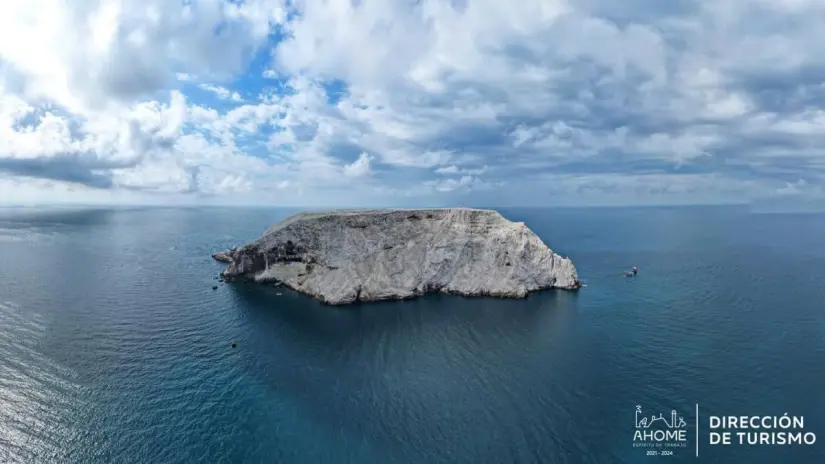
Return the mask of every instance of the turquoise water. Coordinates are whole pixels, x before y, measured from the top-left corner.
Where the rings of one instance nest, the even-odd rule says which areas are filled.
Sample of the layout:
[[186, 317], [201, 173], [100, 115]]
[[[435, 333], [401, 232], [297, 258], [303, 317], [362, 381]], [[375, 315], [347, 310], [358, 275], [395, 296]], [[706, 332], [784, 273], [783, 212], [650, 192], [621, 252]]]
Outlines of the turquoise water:
[[[737, 208], [501, 210], [511, 220], [523, 220], [555, 250], [574, 259], [586, 287], [579, 294], [548, 291], [517, 301], [436, 296], [334, 309], [287, 290], [241, 284], [221, 285], [214, 278], [223, 268], [209, 254], [250, 240], [292, 211], [258, 209], [0, 209], [0, 462], [116, 463], [237, 462], [331, 463], [672, 462], [825, 462], [825, 215], [756, 215]], [[708, 414], [801, 415], [818, 440], [813, 446], [708, 447], [703, 434], [699, 458], [695, 457], [695, 403], [699, 404], [701, 421]], [[678, 410], [688, 423], [688, 446], [667, 457], [651, 457], [633, 445], [635, 405], [650, 412]], [[634, 265], [641, 269], [637, 278], [624, 278], [620, 272]]]

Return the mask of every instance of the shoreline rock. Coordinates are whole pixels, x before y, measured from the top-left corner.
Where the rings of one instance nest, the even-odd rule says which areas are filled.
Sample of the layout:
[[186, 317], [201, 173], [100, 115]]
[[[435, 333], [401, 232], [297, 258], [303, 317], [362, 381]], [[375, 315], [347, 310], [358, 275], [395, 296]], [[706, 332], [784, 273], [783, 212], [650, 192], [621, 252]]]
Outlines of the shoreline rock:
[[228, 252], [216, 252], [212, 254], [212, 258], [218, 261], [223, 262], [232, 263], [232, 258], [230, 255], [231, 251], [226, 251]]
[[580, 287], [575, 267], [570, 259], [554, 253], [523, 223], [511, 222], [495, 211], [463, 208], [335, 211], [322, 213], [298, 213], [271, 227], [258, 239], [242, 247], [212, 254], [213, 259], [231, 264], [220, 275], [226, 281], [247, 280], [260, 283], [281, 284], [331, 305], [340, 305], [363, 301], [408, 299], [427, 293], [438, 292], [468, 296], [489, 296], [507, 298], [525, 298], [530, 292], [553, 288], [576, 290]]

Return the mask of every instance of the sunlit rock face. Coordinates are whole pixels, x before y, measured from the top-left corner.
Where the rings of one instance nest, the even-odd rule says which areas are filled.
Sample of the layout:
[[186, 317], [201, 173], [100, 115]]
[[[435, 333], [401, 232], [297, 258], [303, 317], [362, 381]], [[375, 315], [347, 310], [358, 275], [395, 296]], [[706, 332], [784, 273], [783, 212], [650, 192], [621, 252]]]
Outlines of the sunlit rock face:
[[404, 299], [430, 292], [440, 292], [472, 296], [491, 296], [523, 299], [529, 292], [549, 288], [575, 289], [578, 285], [577, 272], [571, 260], [554, 253], [523, 223], [511, 222], [495, 211], [459, 208], [442, 209], [336, 211], [324, 213], [302, 213], [294, 215], [268, 229], [260, 238], [240, 248], [214, 254], [214, 258], [231, 263], [221, 275], [228, 280], [250, 280], [258, 282], [276, 282], [334, 305], [365, 301]]

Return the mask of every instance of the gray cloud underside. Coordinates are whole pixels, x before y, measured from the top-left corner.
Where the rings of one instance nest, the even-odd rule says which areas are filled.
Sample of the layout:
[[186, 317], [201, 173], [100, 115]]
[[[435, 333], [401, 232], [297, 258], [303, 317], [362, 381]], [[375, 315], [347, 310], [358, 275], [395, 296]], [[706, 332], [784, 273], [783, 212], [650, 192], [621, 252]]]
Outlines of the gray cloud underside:
[[[223, 78], [220, 88], [234, 93], [224, 77], [241, 75], [254, 57], [271, 57], [268, 72], [287, 78], [288, 93], [263, 91], [263, 100], [235, 108], [203, 109], [197, 119], [191, 103], [176, 122], [173, 115], [158, 116], [158, 124], [140, 122], [141, 112], [122, 117], [129, 162], [111, 160], [118, 149], [100, 149], [92, 128], [84, 127], [86, 144], [41, 158], [0, 152], [0, 171], [16, 175], [70, 182], [103, 189], [124, 188], [210, 194], [252, 189], [336, 191], [348, 182], [363, 195], [379, 192], [406, 195], [477, 191], [480, 198], [499, 188], [532, 192], [635, 191], [639, 185], [651, 193], [715, 191], [721, 195], [760, 194], [790, 188], [812, 192], [825, 176], [825, 111], [825, 58], [818, 46], [825, 37], [825, 7], [815, 1], [736, 1], [716, 2], [636, 0], [621, 2], [599, 0], [502, 2], [478, 1], [399, 4], [367, 0], [326, 8], [311, 0], [283, 4], [260, 0], [241, 13], [211, 0], [190, 16], [180, 14], [180, 6], [151, 1], [164, 14], [154, 23], [141, 16], [140, 2], [127, 3], [129, 12], [106, 52], [96, 60], [68, 51], [68, 90], [46, 90], [24, 57], [0, 58], [5, 91], [32, 104], [47, 100], [76, 124], [114, 105], [155, 99], [177, 85], [176, 71]], [[262, 137], [264, 128], [272, 133], [255, 146], [269, 151], [252, 155], [245, 138]], [[93, 2], [71, 10], [78, 21], [96, 12]], [[282, 43], [268, 42], [273, 31], [284, 31]], [[324, 91], [335, 80], [345, 88]], [[137, 30], [145, 40], [133, 39]]]

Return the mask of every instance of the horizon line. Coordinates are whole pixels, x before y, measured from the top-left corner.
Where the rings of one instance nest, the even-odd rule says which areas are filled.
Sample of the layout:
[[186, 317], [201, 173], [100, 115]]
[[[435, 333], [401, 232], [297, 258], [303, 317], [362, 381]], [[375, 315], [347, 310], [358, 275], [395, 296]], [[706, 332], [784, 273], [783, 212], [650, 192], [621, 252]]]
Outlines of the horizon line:
[[316, 210], [346, 210], [391, 209], [405, 210], [418, 209], [444, 209], [455, 208], [478, 209], [578, 209], [597, 208], [601, 209], [638, 208], [680, 208], [703, 207], [744, 207], [759, 206], [746, 202], [714, 203], [650, 203], [628, 204], [584, 204], [576, 205], [568, 204], [546, 205], [487, 205], [477, 204], [429, 205], [425, 204], [412, 206], [408, 205], [343, 205], [339, 206], [327, 205], [292, 205], [229, 203], [225, 204], [205, 203], [174, 203], [170, 204], [156, 203], [105, 203], [61, 202], [47, 203], [0, 203], [0, 208], [10, 208], [49, 207], [53, 208], [70, 207], [95, 208], [230, 208], [244, 208]]

